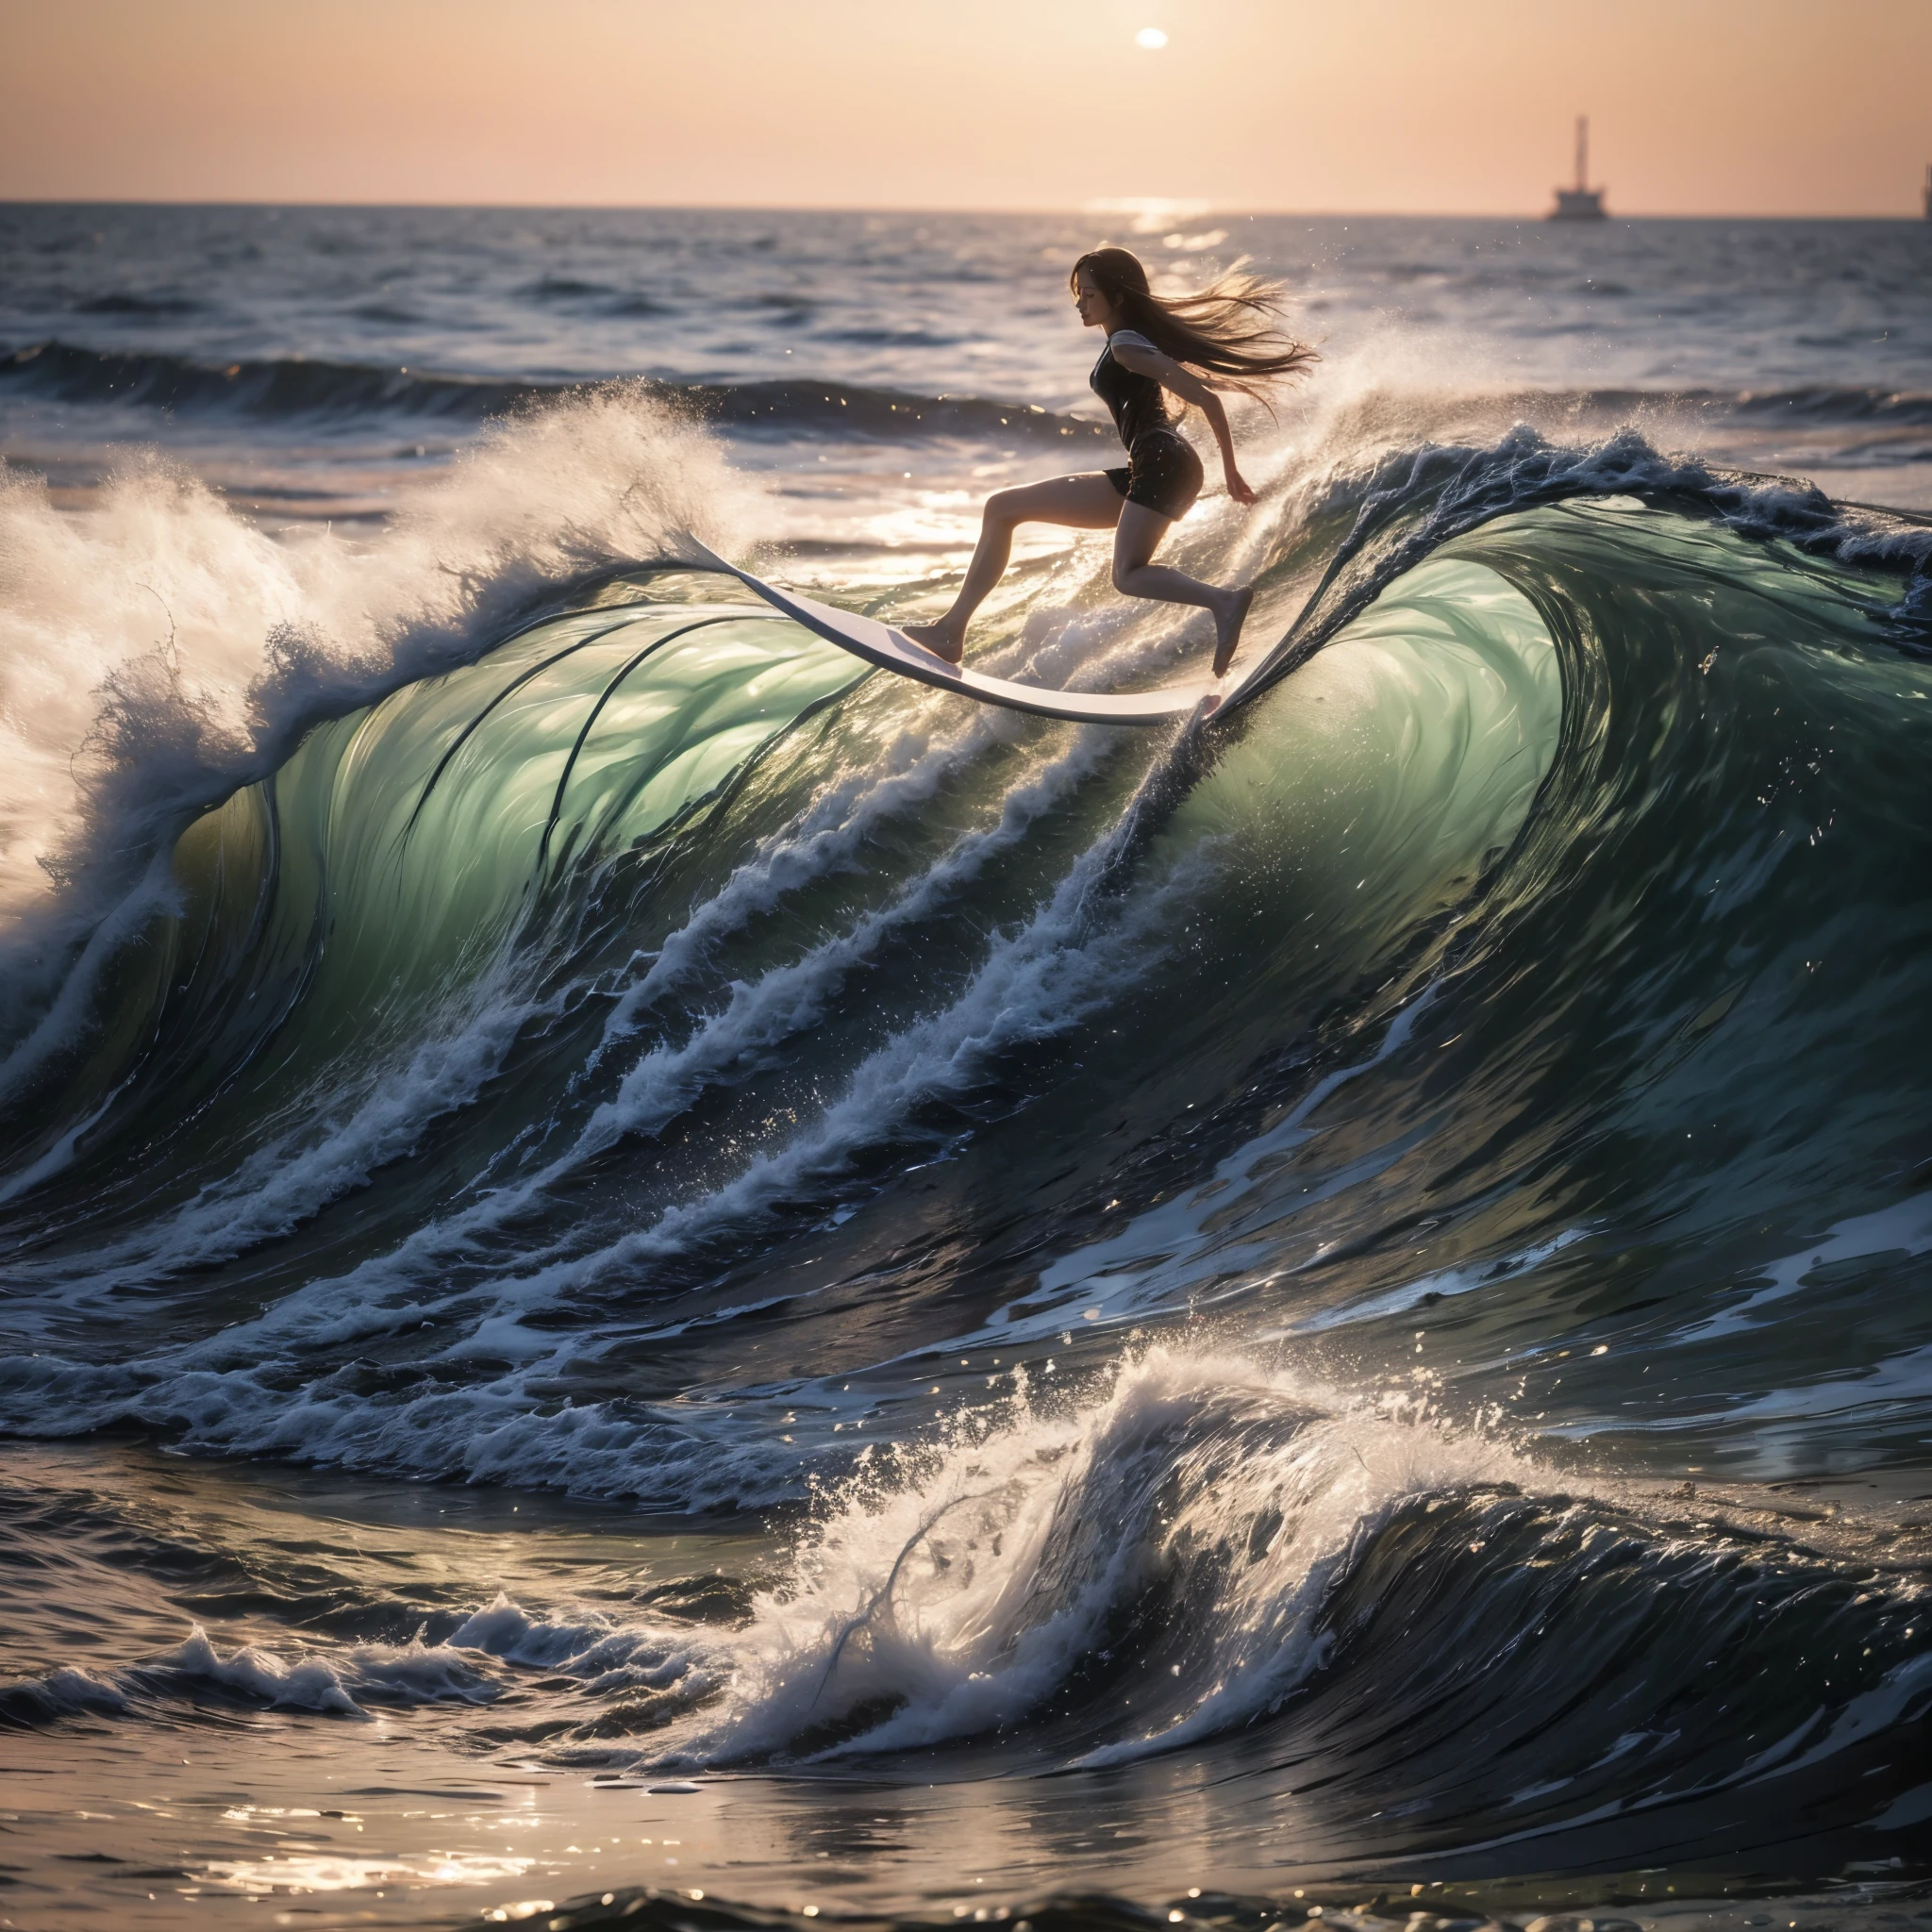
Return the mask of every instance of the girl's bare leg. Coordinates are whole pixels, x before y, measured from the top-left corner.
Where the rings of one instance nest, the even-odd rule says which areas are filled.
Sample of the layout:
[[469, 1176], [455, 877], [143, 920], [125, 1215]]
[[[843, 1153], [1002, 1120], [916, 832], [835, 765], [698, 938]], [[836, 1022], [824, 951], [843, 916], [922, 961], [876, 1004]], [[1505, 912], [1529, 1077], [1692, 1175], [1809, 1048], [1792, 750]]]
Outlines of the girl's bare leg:
[[1124, 594], [1208, 608], [1214, 614], [1218, 638], [1213, 668], [1215, 677], [1224, 675], [1236, 649], [1254, 593], [1252, 585], [1222, 590], [1170, 567], [1152, 564], [1152, 555], [1171, 526], [1171, 521], [1141, 504], [1124, 503], [1118, 522], [1112, 578], [1114, 586]]
[[1112, 528], [1123, 514], [1124, 499], [1103, 474], [1090, 474], [1061, 477], [993, 493], [984, 508], [981, 533], [964, 579], [949, 610], [940, 619], [899, 626], [908, 637], [955, 664], [961, 660], [966, 630], [972, 615], [1002, 577], [1009, 560], [1013, 531], [1021, 524], [1034, 522], [1080, 528]]

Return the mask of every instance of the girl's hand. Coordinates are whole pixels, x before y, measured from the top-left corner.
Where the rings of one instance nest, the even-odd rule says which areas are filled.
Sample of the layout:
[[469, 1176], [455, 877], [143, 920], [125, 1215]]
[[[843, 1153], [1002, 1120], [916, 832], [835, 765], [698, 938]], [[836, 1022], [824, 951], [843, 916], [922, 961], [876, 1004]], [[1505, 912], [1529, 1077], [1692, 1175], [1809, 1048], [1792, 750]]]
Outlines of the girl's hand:
[[1225, 472], [1226, 487], [1231, 497], [1241, 505], [1251, 507], [1258, 501], [1257, 493], [1231, 465]]

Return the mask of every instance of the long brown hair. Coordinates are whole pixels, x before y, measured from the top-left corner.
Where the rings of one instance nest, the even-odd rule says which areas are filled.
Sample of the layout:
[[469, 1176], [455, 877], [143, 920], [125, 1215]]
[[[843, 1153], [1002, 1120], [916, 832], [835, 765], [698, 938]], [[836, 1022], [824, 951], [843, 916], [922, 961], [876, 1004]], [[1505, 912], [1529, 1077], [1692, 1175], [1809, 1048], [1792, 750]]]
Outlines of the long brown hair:
[[1191, 294], [1163, 297], [1153, 292], [1144, 264], [1128, 249], [1107, 244], [1082, 254], [1074, 266], [1068, 286], [1076, 292], [1082, 270], [1127, 326], [1136, 329], [1174, 360], [1224, 379], [1221, 385], [1266, 402], [1270, 387], [1299, 375], [1320, 358], [1316, 350], [1290, 337], [1278, 323], [1285, 295], [1281, 285], [1234, 269]]

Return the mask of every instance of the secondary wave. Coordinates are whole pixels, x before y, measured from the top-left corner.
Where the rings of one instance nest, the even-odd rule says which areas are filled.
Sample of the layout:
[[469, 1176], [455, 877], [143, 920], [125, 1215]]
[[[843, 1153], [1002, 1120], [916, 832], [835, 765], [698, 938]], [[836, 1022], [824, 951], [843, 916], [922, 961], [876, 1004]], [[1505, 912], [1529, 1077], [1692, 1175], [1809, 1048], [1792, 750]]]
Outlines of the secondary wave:
[[[1474, 1874], [1540, 1863], [1651, 1865], [1690, 1838], [1706, 1859], [1802, 1879], [1904, 1849], [1926, 1795], [1904, 1740], [1932, 1709], [1923, 1591], [1905, 1578], [1849, 1574], [1790, 1524], [1773, 1529], [1599, 1481], [1567, 1482], [1503, 1439], [1443, 1426], [1411, 1395], [1365, 1399], [1242, 1357], [1153, 1349], [1074, 1388], [1007, 1376], [926, 1449], [880, 1457], [827, 1493], [779, 1573], [759, 1589], [701, 1578], [613, 1609], [566, 1601], [402, 1604], [306, 1560], [298, 1581], [277, 1540], [218, 1552], [169, 1532], [170, 1573], [205, 1606], [287, 1599], [307, 1624], [303, 1645], [221, 1648], [204, 1632], [112, 1669], [60, 1666], [0, 1697], [0, 1724], [210, 1722], [240, 1707], [359, 1718], [379, 1707], [444, 1707], [484, 1742], [608, 1774], [772, 1770], [893, 1783], [1145, 1768], [1181, 1790], [1231, 1785], [1294, 1824], [1297, 1876], [1358, 1859], [1367, 1815], [1382, 1867]], [[54, 1495], [34, 1507], [70, 1531], [60, 1566], [135, 1559], [140, 1541], [100, 1502]], [[1239, 1867], [1233, 1842], [1203, 1849]]]
[[1107, 441], [1108, 426], [1026, 405], [974, 396], [927, 396], [888, 389], [800, 378], [711, 385], [636, 378], [596, 383], [510, 379], [294, 358], [209, 363], [161, 352], [103, 351], [49, 340], [0, 352], [0, 396], [11, 393], [73, 403], [112, 403], [188, 413], [215, 412], [293, 423], [390, 416], [477, 426], [523, 408], [612, 386], [678, 409], [695, 421], [727, 429], [890, 440], [936, 436], [990, 437], [1048, 442]]

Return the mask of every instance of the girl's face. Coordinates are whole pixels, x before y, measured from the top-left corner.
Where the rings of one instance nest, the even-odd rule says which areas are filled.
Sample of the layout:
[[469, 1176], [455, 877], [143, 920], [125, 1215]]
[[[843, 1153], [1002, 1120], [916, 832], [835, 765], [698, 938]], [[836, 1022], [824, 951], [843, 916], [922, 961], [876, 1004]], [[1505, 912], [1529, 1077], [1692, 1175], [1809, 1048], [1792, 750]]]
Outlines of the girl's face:
[[1083, 268], [1077, 273], [1074, 293], [1074, 304], [1084, 326], [1105, 328], [1110, 333], [1116, 322], [1116, 308], [1093, 283], [1089, 270]]

